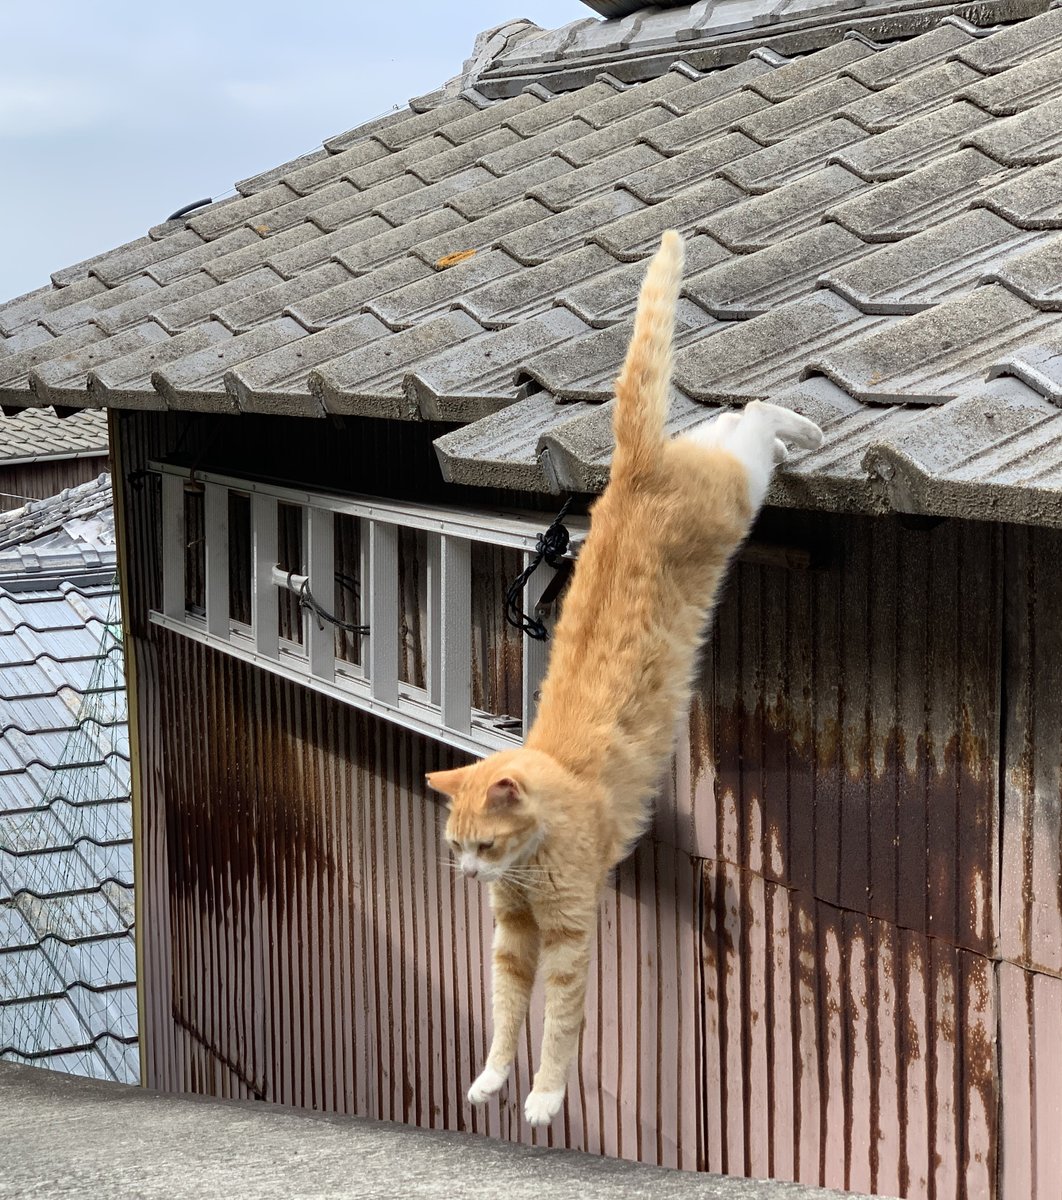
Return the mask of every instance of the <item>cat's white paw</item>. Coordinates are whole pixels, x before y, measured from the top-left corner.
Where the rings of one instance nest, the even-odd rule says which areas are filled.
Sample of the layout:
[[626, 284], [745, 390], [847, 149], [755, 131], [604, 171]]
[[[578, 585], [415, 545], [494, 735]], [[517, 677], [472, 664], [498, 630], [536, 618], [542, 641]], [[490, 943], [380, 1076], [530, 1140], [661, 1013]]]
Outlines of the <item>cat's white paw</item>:
[[544, 1126], [550, 1124], [562, 1108], [566, 1091], [562, 1090], [552, 1092], [532, 1091], [526, 1098], [524, 1109], [525, 1119], [533, 1126]]
[[499, 1092], [506, 1082], [508, 1072], [496, 1070], [487, 1064], [469, 1089], [467, 1095], [469, 1102], [474, 1105], [483, 1104], [494, 1095]]
[[820, 447], [823, 442], [823, 433], [816, 423], [792, 410], [763, 401], [751, 401], [746, 406], [745, 412], [769, 424], [775, 436], [784, 442], [802, 449], [812, 450]]

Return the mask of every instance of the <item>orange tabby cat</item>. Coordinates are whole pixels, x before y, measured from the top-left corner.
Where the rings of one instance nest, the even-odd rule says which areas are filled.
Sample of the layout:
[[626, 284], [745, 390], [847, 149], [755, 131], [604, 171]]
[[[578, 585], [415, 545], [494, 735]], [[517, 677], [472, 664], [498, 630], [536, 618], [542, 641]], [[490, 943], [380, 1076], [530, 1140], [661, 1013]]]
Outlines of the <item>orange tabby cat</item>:
[[503, 751], [467, 767], [427, 775], [429, 785], [451, 797], [446, 837], [465, 874], [489, 881], [496, 926], [494, 944], [493, 1040], [486, 1064], [467, 1095], [480, 1104], [502, 1088], [515, 1055], [536, 974], [545, 975], [545, 1016], [540, 1062], [524, 1111], [531, 1125], [547, 1125], [560, 1110], [583, 1019], [588, 965], [600, 896], [610, 871], [627, 855], [649, 821], [651, 796], [672, 754], [677, 725], [687, 709], [698, 648], [723, 574], [764, 498], [774, 466], [787, 455], [784, 440], [807, 449], [822, 444], [819, 427], [792, 411], [755, 401], [673, 441], [665, 437], [674, 310], [681, 278], [683, 247], [679, 234], [667, 231], [644, 279], [627, 358], [616, 385], [615, 448], [609, 486], [593, 506], [591, 523], [559, 620], [536, 719], [522, 748]]

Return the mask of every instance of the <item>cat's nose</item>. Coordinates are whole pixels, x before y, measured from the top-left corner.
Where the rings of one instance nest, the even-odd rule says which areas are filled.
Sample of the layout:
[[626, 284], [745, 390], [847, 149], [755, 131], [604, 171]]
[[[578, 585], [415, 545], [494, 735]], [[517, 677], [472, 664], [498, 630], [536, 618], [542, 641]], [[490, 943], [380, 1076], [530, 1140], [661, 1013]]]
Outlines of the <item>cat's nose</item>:
[[467, 865], [462, 868], [467, 877], [474, 880], [478, 874], [478, 867]]

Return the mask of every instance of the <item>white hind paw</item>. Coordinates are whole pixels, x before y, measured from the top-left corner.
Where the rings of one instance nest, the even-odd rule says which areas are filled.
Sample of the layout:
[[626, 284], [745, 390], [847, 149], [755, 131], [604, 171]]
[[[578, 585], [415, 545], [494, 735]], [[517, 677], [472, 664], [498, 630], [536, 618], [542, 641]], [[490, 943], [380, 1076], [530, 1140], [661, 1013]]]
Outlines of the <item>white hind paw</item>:
[[550, 1124], [562, 1108], [566, 1091], [562, 1090], [553, 1092], [533, 1091], [526, 1098], [524, 1109], [525, 1119], [533, 1126], [544, 1126]]
[[469, 1089], [467, 1095], [469, 1102], [474, 1105], [483, 1104], [502, 1089], [507, 1079], [508, 1071], [498, 1071], [487, 1064]]
[[751, 401], [746, 407], [746, 413], [768, 424], [775, 437], [784, 442], [802, 449], [813, 450], [821, 446], [823, 442], [823, 433], [816, 423], [792, 410], [761, 401]]

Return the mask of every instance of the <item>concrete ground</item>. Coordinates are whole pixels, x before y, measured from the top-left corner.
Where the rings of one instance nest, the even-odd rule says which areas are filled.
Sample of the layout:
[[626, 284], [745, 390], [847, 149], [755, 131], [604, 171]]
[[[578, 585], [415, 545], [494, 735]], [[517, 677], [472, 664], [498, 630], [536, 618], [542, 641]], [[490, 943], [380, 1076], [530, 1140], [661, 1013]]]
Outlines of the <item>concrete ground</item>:
[[360, 1119], [323, 1116], [261, 1104], [172, 1096], [115, 1084], [102, 1083], [0, 1062], [0, 1197], [37, 1200], [53, 1198], [247, 1200], [274, 1196], [286, 1200], [360, 1200], [382, 1197], [496, 1198], [537, 1200], [575, 1197], [597, 1200], [700, 1198], [704, 1200], [822, 1200], [842, 1194], [794, 1185], [737, 1180], [665, 1170], [573, 1152], [530, 1149], [471, 1135], [432, 1132]]

